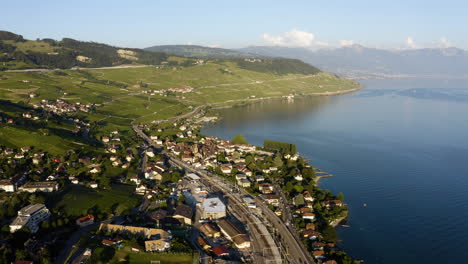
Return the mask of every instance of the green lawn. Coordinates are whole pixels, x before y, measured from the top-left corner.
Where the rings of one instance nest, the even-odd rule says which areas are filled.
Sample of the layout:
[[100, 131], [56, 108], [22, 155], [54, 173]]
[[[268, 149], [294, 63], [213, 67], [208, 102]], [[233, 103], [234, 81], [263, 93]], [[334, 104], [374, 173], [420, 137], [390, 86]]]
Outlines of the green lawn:
[[153, 261], [159, 261], [163, 264], [189, 264], [193, 263], [194, 256], [198, 258], [198, 255], [193, 255], [190, 253], [160, 253], [132, 252], [130, 246], [125, 246], [116, 250], [114, 258], [116, 260], [124, 260], [128, 258], [130, 264], [149, 264]]
[[134, 186], [126, 185], [113, 185], [111, 190], [98, 191], [79, 185], [72, 185], [66, 187], [64, 190], [49, 197], [48, 201], [50, 208], [62, 208], [69, 215], [79, 216], [86, 214], [88, 209], [97, 206], [103, 211], [107, 211], [111, 212], [117, 205], [122, 205], [129, 209], [136, 207], [139, 203], [141, 198], [134, 193]]

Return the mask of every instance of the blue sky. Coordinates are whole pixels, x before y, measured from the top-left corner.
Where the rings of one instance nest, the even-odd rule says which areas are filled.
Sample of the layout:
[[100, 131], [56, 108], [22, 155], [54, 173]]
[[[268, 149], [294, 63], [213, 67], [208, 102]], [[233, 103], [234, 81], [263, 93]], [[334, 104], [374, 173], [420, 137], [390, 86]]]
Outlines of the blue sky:
[[51, 37], [58, 40], [64, 37], [101, 42], [124, 47], [144, 47], [167, 44], [195, 44], [233, 48], [251, 45], [271, 45], [298, 46], [315, 48], [332, 47], [357, 43], [372, 47], [395, 48], [409, 48], [455, 46], [468, 49], [468, 1], [421, 1], [417, 0], [369, 1], [350, 0], [268, 1], [206, 1], [202, 0], [174, 1], [126, 1], [82, 0], [78, 1], [50, 0], [24, 0], [22, 1], [2, 1], [1, 8], [0, 29], [12, 31], [30, 39]]

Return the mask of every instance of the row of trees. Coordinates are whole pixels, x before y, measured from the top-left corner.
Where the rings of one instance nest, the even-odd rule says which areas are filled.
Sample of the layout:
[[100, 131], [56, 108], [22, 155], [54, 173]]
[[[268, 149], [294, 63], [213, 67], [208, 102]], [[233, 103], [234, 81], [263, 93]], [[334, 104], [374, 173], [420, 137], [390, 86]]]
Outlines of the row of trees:
[[295, 144], [284, 142], [269, 140], [264, 140], [264, 148], [270, 150], [276, 150], [282, 152], [280, 153], [289, 154], [294, 154], [297, 152], [297, 148]]

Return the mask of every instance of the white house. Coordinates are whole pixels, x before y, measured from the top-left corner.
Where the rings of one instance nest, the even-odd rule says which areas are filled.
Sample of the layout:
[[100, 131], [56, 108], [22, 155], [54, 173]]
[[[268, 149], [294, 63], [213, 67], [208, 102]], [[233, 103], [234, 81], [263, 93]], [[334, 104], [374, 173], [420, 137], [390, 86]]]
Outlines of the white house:
[[15, 184], [12, 183], [11, 180], [0, 180], [0, 191], [10, 192], [14, 192], [16, 191], [16, 187]]

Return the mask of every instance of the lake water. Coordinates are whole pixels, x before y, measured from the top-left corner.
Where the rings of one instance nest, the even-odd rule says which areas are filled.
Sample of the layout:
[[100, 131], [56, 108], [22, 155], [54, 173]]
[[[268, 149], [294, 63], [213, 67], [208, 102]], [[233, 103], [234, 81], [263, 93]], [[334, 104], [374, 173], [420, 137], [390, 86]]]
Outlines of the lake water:
[[269, 101], [220, 111], [224, 119], [217, 123], [206, 126], [202, 133], [228, 139], [240, 132], [251, 143], [262, 146], [264, 138], [295, 143], [300, 153], [310, 158], [313, 165], [335, 175], [333, 178], [322, 179], [320, 186], [336, 193], [343, 192], [350, 211], [348, 228], [338, 227], [342, 247], [351, 255], [368, 263], [392, 264], [397, 263], [468, 263], [468, 80], [456, 79], [449, 80], [429, 79], [362, 80], [367, 89], [350, 94], [331, 97], [318, 97], [305, 99]]

